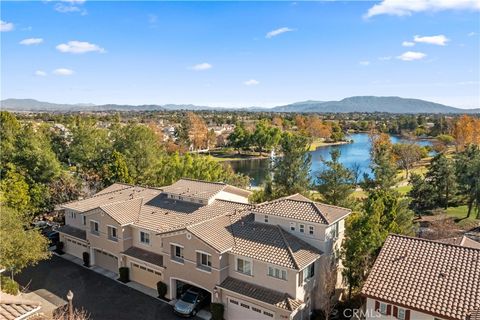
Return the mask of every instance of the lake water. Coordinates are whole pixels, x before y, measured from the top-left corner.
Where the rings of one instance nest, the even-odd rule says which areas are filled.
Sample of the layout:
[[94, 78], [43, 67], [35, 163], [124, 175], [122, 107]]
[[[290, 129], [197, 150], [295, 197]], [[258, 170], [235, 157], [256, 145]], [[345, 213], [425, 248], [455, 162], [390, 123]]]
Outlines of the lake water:
[[[349, 139], [353, 139], [353, 143], [335, 146], [322, 147], [310, 152], [312, 156], [312, 162], [310, 174], [313, 179], [316, 173], [324, 168], [323, 159], [330, 160], [330, 152], [331, 148], [338, 148], [341, 152], [340, 162], [349, 169], [358, 166], [361, 178], [365, 172], [371, 176], [370, 163], [370, 141], [367, 133], [350, 134]], [[268, 170], [270, 159], [253, 159], [249, 160], [228, 161], [235, 172], [244, 174], [250, 177], [252, 186], [257, 186], [262, 184], [265, 179]], [[396, 136], [390, 136], [392, 143], [405, 142], [412, 142]], [[415, 140], [415, 143], [423, 146], [427, 145], [431, 145], [431, 141], [425, 140]]]

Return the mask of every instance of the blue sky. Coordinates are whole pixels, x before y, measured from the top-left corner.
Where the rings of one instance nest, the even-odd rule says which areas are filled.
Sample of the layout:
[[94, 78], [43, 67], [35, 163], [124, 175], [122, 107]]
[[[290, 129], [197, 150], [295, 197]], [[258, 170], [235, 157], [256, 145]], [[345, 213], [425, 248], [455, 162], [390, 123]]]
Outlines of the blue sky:
[[413, 5], [396, 0], [343, 2], [128, 2], [68, 0], [70, 1], [1, 2], [1, 80], [2, 98], [28, 98], [61, 103], [91, 103], [148, 104], [187, 103], [216, 106], [271, 106], [306, 100], [335, 100], [356, 95], [398, 96], [424, 99], [460, 107], [480, 107], [480, 0], [419, 0]]

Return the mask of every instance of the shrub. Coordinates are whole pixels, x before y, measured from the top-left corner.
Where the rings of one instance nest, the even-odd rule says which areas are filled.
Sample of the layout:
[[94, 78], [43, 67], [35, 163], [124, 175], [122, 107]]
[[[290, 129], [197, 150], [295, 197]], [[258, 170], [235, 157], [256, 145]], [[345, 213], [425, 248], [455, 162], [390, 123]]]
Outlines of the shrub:
[[224, 305], [220, 303], [211, 303], [210, 312], [211, 310], [212, 318], [214, 320], [223, 320], [224, 309]]
[[83, 252], [82, 257], [83, 255], [83, 258], [84, 266], [89, 267], [90, 267], [90, 257], [88, 252]]
[[129, 268], [125, 267], [120, 267], [119, 270], [119, 281], [125, 283], [129, 282]]
[[165, 298], [166, 292], [167, 294], [167, 285], [161, 281], [160, 280], [157, 284], [157, 289], [159, 297], [160, 298]]
[[8, 294], [15, 295], [17, 295], [19, 291], [19, 286], [17, 282], [10, 278], [5, 276], [1, 276], [0, 280], [1, 286], [2, 291]]

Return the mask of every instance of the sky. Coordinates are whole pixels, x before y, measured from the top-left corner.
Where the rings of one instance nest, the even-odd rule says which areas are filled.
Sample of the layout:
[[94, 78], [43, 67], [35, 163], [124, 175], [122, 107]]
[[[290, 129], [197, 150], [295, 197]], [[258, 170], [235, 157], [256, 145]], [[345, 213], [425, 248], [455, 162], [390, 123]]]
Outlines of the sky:
[[63, 1], [1, 1], [1, 98], [29, 98], [56, 103], [133, 104], [189, 104], [225, 107], [273, 106], [308, 100], [336, 100], [359, 95], [392, 96], [423, 99], [463, 108], [480, 107], [480, 0], [423, 0], [341, 1], [216, 2], [102, 1], [67, 0]]

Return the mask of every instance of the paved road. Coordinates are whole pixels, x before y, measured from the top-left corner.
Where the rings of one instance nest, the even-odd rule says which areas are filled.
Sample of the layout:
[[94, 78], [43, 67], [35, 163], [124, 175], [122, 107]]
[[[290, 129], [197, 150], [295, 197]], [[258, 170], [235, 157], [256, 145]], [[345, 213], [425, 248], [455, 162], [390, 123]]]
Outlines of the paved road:
[[93, 320], [107, 320], [111, 319], [120, 320], [140, 319], [145, 320], [162, 320], [179, 319], [173, 312], [171, 306], [156, 299], [78, 265], [54, 255], [50, 260], [41, 262], [37, 266], [26, 269], [20, 274], [16, 276], [16, 280], [23, 286], [28, 286], [28, 291], [34, 291], [40, 289], [45, 289], [54, 295], [66, 300], [66, 295], [69, 289], [74, 293], [73, 303], [76, 308], [83, 308], [89, 312]]

